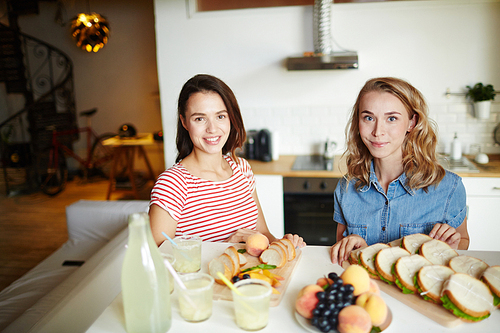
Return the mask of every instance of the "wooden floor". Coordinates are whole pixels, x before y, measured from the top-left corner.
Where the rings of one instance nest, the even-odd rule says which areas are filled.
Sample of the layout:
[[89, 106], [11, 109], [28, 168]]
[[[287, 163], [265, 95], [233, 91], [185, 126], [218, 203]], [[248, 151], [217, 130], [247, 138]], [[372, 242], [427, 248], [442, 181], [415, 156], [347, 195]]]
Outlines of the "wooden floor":
[[[31, 269], [57, 249], [68, 240], [65, 213], [65, 207], [81, 199], [96, 200], [105, 200], [108, 187], [108, 180], [101, 179], [90, 182], [83, 182], [78, 177], [69, 182], [65, 190], [55, 197], [50, 197], [42, 193], [6, 197], [4, 192], [0, 193], [0, 291]], [[151, 180], [140, 190], [140, 199], [149, 200], [149, 194], [153, 184]], [[111, 200], [126, 200], [133, 199], [130, 195], [123, 192], [116, 192], [112, 194]]]

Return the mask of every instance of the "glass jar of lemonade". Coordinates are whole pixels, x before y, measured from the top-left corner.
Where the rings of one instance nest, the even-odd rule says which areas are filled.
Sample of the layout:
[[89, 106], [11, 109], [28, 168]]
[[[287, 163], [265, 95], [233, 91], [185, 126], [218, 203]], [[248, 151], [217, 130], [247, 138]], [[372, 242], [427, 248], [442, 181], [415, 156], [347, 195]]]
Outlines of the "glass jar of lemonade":
[[180, 273], [191, 273], [199, 271], [201, 267], [201, 245], [202, 241], [200, 237], [192, 235], [182, 235], [174, 238], [174, 242], [178, 245], [173, 247], [174, 258], [175, 260], [174, 265], [175, 270]]
[[179, 288], [179, 302], [180, 314], [186, 321], [193, 322], [198, 322], [206, 320], [211, 316], [212, 312], [213, 285], [214, 281], [213, 277], [204, 273], [191, 273], [181, 275], [180, 277], [186, 288], [186, 289]]
[[234, 291], [232, 291], [236, 322], [237, 326], [244, 330], [250, 331], [254, 331], [262, 329], [267, 326], [269, 315], [270, 297], [271, 299], [272, 287], [266, 281], [255, 279], [245, 279], [235, 283], [235, 287], [240, 291], [241, 295], [238, 294]]

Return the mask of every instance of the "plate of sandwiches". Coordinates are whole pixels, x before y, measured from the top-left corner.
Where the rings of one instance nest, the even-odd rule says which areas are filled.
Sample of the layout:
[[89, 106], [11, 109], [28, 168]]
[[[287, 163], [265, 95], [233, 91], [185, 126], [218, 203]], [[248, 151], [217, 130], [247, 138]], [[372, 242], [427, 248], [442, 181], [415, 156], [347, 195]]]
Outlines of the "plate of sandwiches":
[[454, 327], [464, 322], [477, 322], [488, 318], [495, 309], [500, 307], [500, 266], [490, 266], [482, 260], [466, 255], [460, 255], [446, 243], [432, 238], [424, 234], [413, 234], [387, 244], [379, 243], [351, 251], [348, 263], [360, 265], [366, 269], [372, 278], [378, 280], [380, 289], [442, 325], [448, 327]]

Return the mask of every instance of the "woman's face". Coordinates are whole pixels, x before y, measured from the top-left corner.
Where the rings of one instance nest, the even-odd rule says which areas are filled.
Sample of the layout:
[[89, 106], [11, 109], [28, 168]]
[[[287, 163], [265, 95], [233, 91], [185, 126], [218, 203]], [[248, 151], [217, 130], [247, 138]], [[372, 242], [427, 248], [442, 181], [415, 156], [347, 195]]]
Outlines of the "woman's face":
[[214, 92], [208, 92], [206, 93], [198, 92], [191, 95], [187, 101], [185, 119], [181, 115], [181, 120], [184, 128], [188, 131], [193, 144], [194, 149], [211, 154], [220, 153], [228, 138], [231, 127], [227, 109], [220, 95]]
[[402, 161], [402, 145], [407, 132], [411, 131], [415, 125], [415, 116], [410, 120], [407, 111], [402, 102], [395, 96], [387, 92], [381, 92], [373, 91], [366, 94], [361, 98], [359, 110], [359, 130], [362, 141], [368, 149], [374, 158], [383, 159], [392, 159], [398, 161]]

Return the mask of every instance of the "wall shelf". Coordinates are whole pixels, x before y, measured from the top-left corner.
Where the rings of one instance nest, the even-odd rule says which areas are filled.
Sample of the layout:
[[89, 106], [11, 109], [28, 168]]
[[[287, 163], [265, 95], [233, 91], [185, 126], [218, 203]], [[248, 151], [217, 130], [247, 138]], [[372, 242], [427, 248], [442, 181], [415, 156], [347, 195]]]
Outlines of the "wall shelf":
[[[456, 93], [452, 93], [449, 88], [447, 88], [445, 94], [446, 98], [450, 98], [452, 96], [466, 96], [467, 93], [466, 92]], [[495, 94], [500, 94], [500, 91], [494, 91]]]

